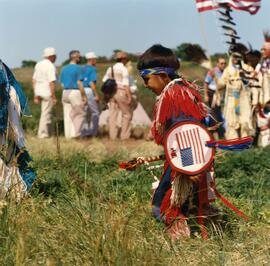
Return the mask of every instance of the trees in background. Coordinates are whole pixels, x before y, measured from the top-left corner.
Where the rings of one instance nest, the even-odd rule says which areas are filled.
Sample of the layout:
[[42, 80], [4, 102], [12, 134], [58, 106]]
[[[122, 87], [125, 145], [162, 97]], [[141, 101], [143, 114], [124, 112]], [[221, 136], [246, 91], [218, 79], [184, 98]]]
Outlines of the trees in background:
[[[179, 58], [183, 61], [187, 61], [192, 62], [199, 63], [199, 64], [208, 59], [206, 55], [205, 51], [199, 44], [187, 43], [182, 43], [175, 48], [173, 49], [178, 58]], [[108, 57], [106, 56], [98, 56], [97, 58], [97, 62], [100, 63], [110, 63], [114, 61], [115, 55], [118, 51], [121, 51], [121, 49], [114, 49], [112, 55]], [[23, 60], [22, 63], [22, 67], [34, 67], [36, 63], [36, 61], [30, 60]], [[222, 57], [226, 58], [228, 54], [224, 53], [216, 53], [210, 57], [214, 63], [216, 61], [218, 57]], [[133, 62], [137, 62], [140, 54], [138, 53], [128, 53], [129, 59]], [[84, 56], [82, 56], [81, 59], [81, 64], [85, 64], [86, 60]], [[65, 65], [69, 63], [68, 59], [61, 64]]]
[[178, 46], [177, 46], [175, 50], [174, 50], [176, 55], [182, 60], [185, 61], [192, 61], [197, 63], [201, 63], [202, 61], [207, 60], [207, 55], [206, 57], [205, 50], [198, 44], [187, 43], [183, 43]]
[[21, 64], [21, 67], [24, 68], [28, 67], [33, 68], [36, 64], [37, 62], [33, 60], [23, 60]]

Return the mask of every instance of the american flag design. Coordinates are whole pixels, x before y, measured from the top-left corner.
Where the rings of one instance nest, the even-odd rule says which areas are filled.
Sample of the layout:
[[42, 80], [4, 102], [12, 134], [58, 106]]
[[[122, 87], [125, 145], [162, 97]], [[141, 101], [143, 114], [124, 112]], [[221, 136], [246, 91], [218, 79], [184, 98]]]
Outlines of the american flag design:
[[215, 150], [205, 145], [209, 140], [213, 140], [211, 136], [207, 130], [199, 124], [194, 122], [182, 122], [175, 125], [168, 133], [165, 139], [165, 147], [166, 157], [169, 163], [174, 170], [188, 174], [199, 173], [202, 171], [212, 162]]
[[176, 140], [180, 151], [182, 166], [187, 166], [197, 164], [201, 164], [205, 162], [204, 154], [203, 149], [203, 145], [200, 137], [199, 130], [198, 128], [194, 128], [189, 130], [178, 132], [180, 133], [175, 133]]
[[218, 8], [218, 4], [227, 4], [232, 8], [238, 10], [246, 11], [250, 13], [251, 14], [256, 14], [258, 11], [261, 5], [261, 0], [196, 0], [196, 5], [198, 12], [202, 12], [215, 9]]

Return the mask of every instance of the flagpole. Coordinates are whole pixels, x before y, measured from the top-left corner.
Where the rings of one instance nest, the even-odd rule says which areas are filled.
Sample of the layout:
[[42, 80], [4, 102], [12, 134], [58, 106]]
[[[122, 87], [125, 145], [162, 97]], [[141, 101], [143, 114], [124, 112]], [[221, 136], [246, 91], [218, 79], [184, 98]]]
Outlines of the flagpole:
[[200, 22], [201, 30], [201, 31], [203, 39], [204, 44], [205, 42], [206, 51], [206, 55], [208, 58], [210, 64], [210, 68], [214, 67], [213, 66], [210, 54], [209, 44], [207, 38], [205, 29], [205, 25], [204, 20], [201, 14], [199, 14], [201, 24]]

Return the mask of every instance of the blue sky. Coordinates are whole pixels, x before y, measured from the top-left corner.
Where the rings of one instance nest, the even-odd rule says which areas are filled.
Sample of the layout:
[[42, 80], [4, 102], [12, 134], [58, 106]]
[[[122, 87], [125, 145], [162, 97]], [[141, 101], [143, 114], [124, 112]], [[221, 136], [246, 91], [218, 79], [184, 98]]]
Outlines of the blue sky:
[[[56, 47], [58, 54], [58, 64], [65, 60], [69, 51], [73, 49], [78, 49], [83, 53], [94, 51], [99, 55], [111, 56], [113, 49], [121, 49], [132, 52], [142, 52], [154, 43], [159, 43], [172, 48], [183, 42], [199, 43], [206, 49], [206, 43], [203, 36], [201, 26], [203, 21], [210, 54], [227, 51], [222, 41], [220, 30], [217, 26], [215, 13], [211, 11], [198, 15], [195, 6], [195, 0], [0, 0], [0, 25], [1, 29], [0, 58], [12, 67], [20, 66], [22, 59], [40, 60], [44, 48], [48, 46]], [[251, 16], [245, 12], [234, 12], [234, 17], [237, 23], [237, 29], [244, 42], [249, 42], [256, 48], [260, 48], [263, 41], [262, 31], [270, 28], [270, 0], [262, 0], [262, 7], [257, 15]]]

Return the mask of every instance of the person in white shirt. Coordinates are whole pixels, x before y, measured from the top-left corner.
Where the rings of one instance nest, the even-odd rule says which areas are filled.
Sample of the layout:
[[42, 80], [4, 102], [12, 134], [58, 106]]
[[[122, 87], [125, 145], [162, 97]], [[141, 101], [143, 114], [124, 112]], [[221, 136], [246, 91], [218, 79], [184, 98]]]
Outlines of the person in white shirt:
[[41, 114], [39, 123], [38, 136], [40, 138], [46, 138], [50, 137], [51, 132], [52, 116], [52, 110], [53, 106], [57, 103], [55, 92], [56, 74], [56, 69], [54, 63], [56, 60], [56, 52], [54, 48], [50, 47], [45, 49], [44, 48], [43, 57], [45, 58], [36, 64], [33, 76], [34, 99], [34, 103], [41, 104]]
[[262, 88], [261, 90], [259, 99], [261, 104], [266, 104], [270, 99], [270, 31], [268, 31], [264, 33], [265, 42], [261, 50], [262, 55], [262, 59], [260, 63], [257, 66], [255, 70], [256, 76], [258, 77], [260, 84]]
[[[103, 78], [103, 82], [104, 82], [113, 76], [117, 84], [117, 90], [115, 94], [111, 99], [108, 104], [109, 110], [109, 134], [111, 139], [116, 139], [118, 134], [117, 122], [116, 124], [119, 111], [121, 111], [122, 115], [122, 120], [120, 139], [123, 140], [130, 138], [131, 133], [132, 107], [131, 106], [132, 99], [129, 84], [129, 75], [128, 70], [125, 65], [126, 65], [128, 61], [128, 57], [126, 53], [122, 51], [117, 53], [116, 58], [117, 63], [113, 65], [113, 67], [108, 68], [104, 77]], [[112, 76], [112, 69], [114, 74]]]

